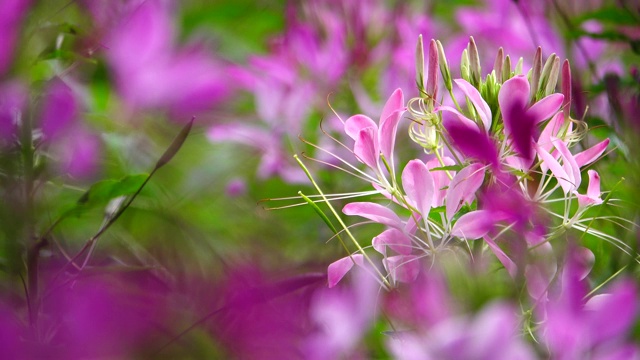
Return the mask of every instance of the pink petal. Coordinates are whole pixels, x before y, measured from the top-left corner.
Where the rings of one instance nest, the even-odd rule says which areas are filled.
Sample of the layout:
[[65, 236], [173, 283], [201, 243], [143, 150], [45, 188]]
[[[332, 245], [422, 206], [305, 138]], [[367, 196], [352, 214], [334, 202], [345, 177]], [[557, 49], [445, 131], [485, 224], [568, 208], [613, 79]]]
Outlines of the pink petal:
[[474, 163], [461, 170], [451, 181], [445, 198], [446, 200], [446, 215], [448, 220], [451, 220], [455, 214], [460, 208], [462, 203], [471, 202], [475, 195], [476, 191], [479, 189], [483, 182], [485, 173], [483, 164]]
[[560, 131], [564, 123], [563, 113], [558, 113], [549, 121], [543, 130], [538, 140], [538, 145], [549, 153], [552, 150], [553, 146], [551, 139], [554, 137], [558, 137]]
[[494, 227], [496, 220], [493, 212], [486, 210], [476, 210], [463, 215], [459, 218], [452, 228], [451, 233], [454, 236], [465, 239], [470, 240], [481, 238], [489, 233]]
[[357, 215], [369, 219], [375, 222], [395, 228], [401, 229], [403, 226], [402, 222], [396, 213], [380, 204], [368, 202], [353, 202], [355, 203], [350, 203], [344, 206], [343, 213], [350, 216]]
[[590, 148], [575, 155], [575, 161], [578, 166], [582, 167], [591, 163], [601, 156], [606, 149], [610, 141], [608, 138]]
[[403, 282], [407, 283], [412, 282], [417, 278], [420, 270], [420, 266], [417, 255], [399, 255], [397, 256], [393, 256], [383, 259], [383, 265], [387, 270], [394, 282]]
[[589, 205], [600, 204], [603, 202], [601, 198], [600, 183], [600, 178], [598, 173], [594, 170], [589, 170], [588, 173], [589, 179], [589, 183], [586, 196], [581, 194], [576, 193], [580, 207], [584, 207]]
[[40, 127], [45, 138], [50, 139], [60, 134], [67, 129], [76, 117], [78, 105], [71, 89], [60, 80], [55, 80], [48, 90], [44, 98], [44, 102], [42, 110]]
[[[442, 166], [438, 160], [439, 159], [432, 159], [426, 163], [426, 165], [432, 175], [434, 182], [434, 188], [435, 190], [433, 198], [432, 207], [436, 207], [443, 206], [444, 204], [446, 193], [446, 189], [449, 185], [451, 181], [448, 176], [446, 171], [440, 170], [432, 171], [432, 169], [437, 168]], [[455, 164], [452, 158], [444, 157], [443, 160], [445, 166], [450, 166]], [[449, 170], [449, 174], [455, 177], [457, 172]]]
[[555, 113], [556, 114], [561, 107], [564, 99], [564, 96], [558, 93], [549, 95], [532, 105], [527, 111], [532, 116], [534, 120], [534, 124], [537, 124], [552, 117]]
[[558, 161], [545, 150], [540, 147], [537, 147], [537, 152], [539, 156], [544, 163], [551, 171], [553, 175], [557, 180], [566, 195], [571, 191], [575, 189], [574, 185], [570, 179], [570, 175], [568, 175], [564, 168], [558, 163]]
[[457, 150], [466, 156], [474, 158], [486, 164], [490, 164], [495, 168], [499, 168], [498, 155], [498, 151], [493, 141], [486, 132], [481, 130], [472, 120], [468, 119], [456, 111], [447, 107], [437, 108], [443, 111], [443, 125]]
[[386, 248], [387, 246], [397, 253], [403, 255], [408, 255], [411, 253], [412, 249], [411, 239], [403, 232], [397, 229], [394, 228], [386, 230], [377, 236], [373, 238], [372, 243], [373, 248], [377, 251], [386, 256]]
[[575, 190], [580, 186], [581, 180], [580, 169], [576, 162], [574, 157], [569, 150], [566, 144], [562, 140], [558, 139], [551, 139], [557, 149], [561, 155], [563, 159], [563, 167], [570, 178], [569, 179], [572, 183]]
[[382, 122], [379, 132], [379, 140], [381, 151], [387, 161], [392, 162], [398, 123], [402, 116], [405, 110], [403, 108], [402, 110], [398, 110], [391, 114], [386, 120]]
[[334, 262], [328, 266], [327, 274], [328, 276], [328, 285], [330, 289], [339, 283], [338, 282], [349, 272], [355, 263], [356, 265], [363, 266], [364, 259], [362, 254], [355, 254], [341, 259]]
[[372, 127], [368, 127], [363, 129], [359, 132], [354, 145], [354, 153], [358, 158], [362, 162], [371, 168], [376, 170], [379, 157], [379, 148], [377, 138], [377, 128]]
[[623, 337], [634, 323], [638, 312], [638, 307], [636, 291], [636, 285], [630, 280], [624, 280], [616, 283], [610, 293], [596, 296], [590, 299], [585, 306], [587, 321], [589, 327], [590, 339], [596, 343]]
[[[503, 112], [503, 116], [505, 110], [511, 109], [516, 107], [524, 109], [529, 102], [530, 90], [529, 82], [527, 80], [523, 75], [518, 75], [506, 81], [502, 86], [499, 92], [498, 97], [499, 107]], [[505, 118], [505, 127], [508, 122], [513, 123], [517, 121], [508, 121]]]
[[347, 119], [344, 124], [346, 134], [354, 140], [358, 140], [359, 133], [362, 129], [370, 127], [377, 129], [377, 126], [373, 120], [368, 117], [364, 115], [354, 115]]
[[515, 263], [510, 258], [490, 237], [486, 236], [485, 235], [484, 239], [487, 244], [511, 276], [514, 277], [517, 275], [517, 267]]
[[489, 131], [492, 121], [492, 114], [490, 109], [488, 105], [476, 88], [472, 85], [466, 81], [462, 79], [453, 80], [460, 88], [466, 97], [471, 101], [478, 113], [481, 119], [484, 126], [484, 131]]
[[402, 185], [413, 207], [414, 205], [420, 213], [422, 217], [427, 217], [431, 207], [435, 190], [434, 185], [434, 180], [426, 166], [421, 160], [411, 160], [405, 167], [402, 174]]

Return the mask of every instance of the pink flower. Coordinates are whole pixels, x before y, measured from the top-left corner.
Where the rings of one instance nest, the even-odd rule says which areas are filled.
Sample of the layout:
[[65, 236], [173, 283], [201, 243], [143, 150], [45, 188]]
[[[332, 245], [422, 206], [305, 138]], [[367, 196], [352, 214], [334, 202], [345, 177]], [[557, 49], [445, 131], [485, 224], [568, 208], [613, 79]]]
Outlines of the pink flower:
[[20, 30], [20, 26], [23, 18], [30, 6], [31, 0], [3, 0], [0, 4], [0, 76], [5, 74], [13, 62], [14, 53]]
[[174, 114], [190, 114], [207, 109], [224, 98], [228, 93], [232, 84], [225, 76], [224, 67], [216, 61], [201, 48], [193, 47], [176, 50], [173, 43], [173, 31], [168, 9], [156, 1], [146, 1], [132, 11], [132, 12], [113, 32], [109, 38], [107, 56], [110, 66], [114, 73], [117, 86], [125, 101], [135, 109], [158, 108], [170, 109]]

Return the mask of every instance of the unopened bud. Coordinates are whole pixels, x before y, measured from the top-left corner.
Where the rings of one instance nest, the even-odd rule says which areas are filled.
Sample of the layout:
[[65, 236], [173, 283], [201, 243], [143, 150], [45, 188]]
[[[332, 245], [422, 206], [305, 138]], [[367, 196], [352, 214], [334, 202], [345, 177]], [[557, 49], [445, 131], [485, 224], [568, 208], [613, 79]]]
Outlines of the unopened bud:
[[432, 39], [429, 46], [429, 59], [426, 90], [431, 99], [430, 98], [430, 103], [433, 104], [437, 96], [438, 74], [439, 67], [438, 62], [438, 54], [436, 42]]
[[553, 62], [551, 69], [550, 74], [545, 87], [545, 96], [555, 93], [556, 86], [560, 71], [560, 62], [559, 57], [556, 56]]
[[539, 84], [542, 70], [542, 52], [541, 47], [538, 47], [535, 53], [533, 62], [533, 66], [531, 72], [530, 85], [532, 90], [531, 93], [531, 101], [534, 101], [536, 96], [537, 90], [539, 88]]
[[557, 56], [553, 52], [547, 59], [542, 70], [539, 85], [537, 89], [531, 89], [537, 93], [537, 99], [539, 99], [544, 95], [546, 85], [550, 76], [554, 61]]
[[520, 75], [522, 74], [523, 64], [523, 59], [524, 58], [520, 57], [515, 67], [514, 72], [515, 75]]
[[510, 57], [508, 54], [505, 58], [504, 63], [502, 69], [502, 84], [511, 78], [511, 62]]
[[561, 80], [562, 94], [564, 95], [563, 106], [562, 104], [564, 118], [569, 120], [572, 96], [571, 92], [572, 88], [571, 81], [571, 72], [570, 65], [569, 61], [565, 59], [563, 63], [562, 70], [562, 76]]
[[440, 41], [436, 41], [440, 71], [442, 75], [445, 86], [449, 92], [452, 90], [452, 80], [445, 53], [442, 45]]
[[470, 69], [471, 80], [470, 82], [474, 87], [479, 88], [481, 81], [481, 69], [479, 56], [477, 47], [473, 37], [471, 37], [468, 46], [468, 53]]
[[425, 94], [424, 81], [424, 56], [423, 39], [422, 35], [419, 35], [418, 41], [416, 49], [416, 63], [415, 61], [416, 69], [416, 84], [421, 95]]
[[493, 72], [496, 78], [496, 82], [502, 83], [502, 70], [504, 62], [504, 51], [502, 47], [500, 47], [497, 54], [496, 59], [494, 63]]
[[462, 53], [460, 66], [461, 68], [461, 77], [465, 80], [471, 83], [469, 64], [469, 58], [467, 49], [464, 49]]

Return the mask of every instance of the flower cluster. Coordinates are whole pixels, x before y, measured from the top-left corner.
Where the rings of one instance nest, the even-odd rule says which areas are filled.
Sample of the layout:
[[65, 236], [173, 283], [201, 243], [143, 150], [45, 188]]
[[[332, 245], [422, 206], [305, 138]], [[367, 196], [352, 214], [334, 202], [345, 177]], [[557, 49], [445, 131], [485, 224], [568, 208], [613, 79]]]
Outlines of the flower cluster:
[[[347, 250], [343, 236], [349, 237], [358, 250], [328, 266], [328, 285], [334, 288], [355, 265], [375, 275], [382, 288], [392, 288], [418, 281], [427, 264], [440, 264], [450, 251], [463, 263], [486, 265], [496, 259], [515, 282], [524, 282], [549, 352], [565, 358], [598, 351], [599, 337], [589, 333], [584, 343], [572, 338], [572, 347], [562, 342], [554, 331], [567, 333], [566, 313], [577, 314], [593, 306], [606, 314], [605, 306], [594, 297], [585, 305], [580, 302], [588, 295], [581, 289], [578, 296], [569, 294], [583, 279], [588, 270], [573, 270], [576, 254], [588, 252], [585, 248], [567, 246], [576, 235], [594, 237], [611, 243], [630, 256], [634, 250], [623, 241], [594, 226], [595, 219], [636, 226], [631, 222], [614, 216], [594, 216], [591, 209], [613, 199], [603, 198], [598, 171], [589, 168], [604, 155], [610, 141], [605, 139], [590, 146], [586, 124], [571, 117], [571, 72], [569, 62], [553, 54], [543, 61], [541, 48], [537, 48], [530, 70], [524, 74], [522, 58], [513, 67], [511, 58], [500, 49], [492, 69], [483, 76], [479, 54], [473, 37], [463, 52], [459, 78], [454, 78], [441, 43], [433, 40], [429, 43], [426, 66], [421, 37], [417, 49], [417, 83], [421, 96], [405, 102], [402, 89], [395, 90], [385, 104], [378, 122], [360, 113], [344, 120], [344, 133], [354, 141], [349, 148], [358, 164], [336, 155], [345, 170], [373, 186], [365, 195], [382, 194], [383, 201], [348, 202], [341, 210], [345, 215], [361, 217], [385, 227], [370, 243], [377, 256], [367, 252], [343, 221], [338, 218], [344, 229], [335, 233]], [[426, 341], [418, 334], [409, 335], [405, 342], [412, 344], [407, 351], [406, 344], [390, 347], [395, 354], [410, 352], [407, 358], [449, 356], [468, 359], [455, 344], [475, 339], [487, 327], [493, 329], [498, 322], [511, 323], [509, 337], [517, 334], [517, 320], [507, 306], [497, 305], [484, 311], [476, 321], [459, 320], [441, 324], [450, 338], [437, 340], [428, 334]], [[401, 159], [394, 151], [398, 125], [406, 112], [410, 120], [409, 130], [411, 139], [424, 150], [425, 158]], [[627, 307], [627, 313], [636, 313], [632, 301], [636, 289], [628, 283], [618, 287], [608, 298]], [[531, 358], [518, 342], [505, 358]], [[348, 197], [327, 195], [316, 185], [322, 196], [316, 203], [326, 203], [338, 217], [329, 201]], [[625, 325], [612, 325], [616, 334], [629, 326], [621, 316], [612, 316], [610, 321]], [[600, 314], [583, 327], [597, 326]], [[588, 186], [581, 186], [583, 175], [588, 179]], [[564, 251], [566, 259], [557, 256]]]

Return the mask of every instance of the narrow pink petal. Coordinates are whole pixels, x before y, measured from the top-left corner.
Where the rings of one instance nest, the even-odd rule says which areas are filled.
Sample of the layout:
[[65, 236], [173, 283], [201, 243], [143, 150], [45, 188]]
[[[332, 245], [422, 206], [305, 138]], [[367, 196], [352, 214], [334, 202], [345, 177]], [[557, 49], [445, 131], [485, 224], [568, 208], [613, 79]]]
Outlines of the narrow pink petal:
[[600, 178], [598, 173], [594, 170], [589, 170], [588, 173], [589, 179], [589, 183], [586, 196], [576, 192], [575, 195], [577, 196], [578, 202], [580, 207], [585, 207], [591, 205], [600, 204], [603, 202], [601, 198], [600, 183]]
[[488, 234], [493, 228], [495, 224], [493, 212], [486, 210], [477, 210], [468, 213], [461, 216], [454, 225], [451, 231], [452, 235], [463, 239], [472, 240], [480, 238]]
[[486, 236], [485, 235], [484, 239], [487, 244], [511, 276], [515, 277], [517, 273], [517, 267], [515, 263], [510, 258], [490, 237]]
[[379, 150], [377, 138], [376, 128], [372, 127], [368, 127], [363, 129], [359, 132], [354, 145], [354, 153], [358, 158], [361, 161], [372, 169], [376, 169], [379, 157]]
[[587, 191], [587, 196], [594, 199], [599, 199], [601, 194], [600, 187], [600, 177], [596, 170], [588, 170], [589, 182], [588, 188]]
[[398, 124], [405, 110], [403, 109], [394, 112], [387, 118], [381, 124], [378, 136], [381, 151], [387, 161], [392, 162], [393, 160], [393, 153]]
[[392, 115], [400, 110], [404, 110], [404, 96], [402, 90], [399, 88], [394, 91], [385, 104], [381, 113], [380, 120], [380, 127], [387, 119], [392, 118]]
[[575, 155], [575, 160], [578, 166], [582, 167], [591, 163], [601, 156], [606, 149], [609, 144], [610, 140], [608, 138], [590, 148]]
[[[437, 168], [442, 166], [438, 160], [439, 159], [432, 159], [425, 164], [431, 173], [434, 181], [434, 188], [435, 190], [433, 198], [432, 207], [436, 207], [443, 206], [444, 204], [446, 193], [446, 189], [449, 185], [451, 181], [448, 176], [446, 171], [442, 170], [438, 170], [434, 171], [431, 169]], [[455, 164], [452, 158], [444, 157], [443, 160], [445, 166], [450, 166]], [[454, 177], [457, 172], [455, 171], [449, 171], [449, 174]]]
[[570, 181], [570, 177], [556, 159], [545, 150], [540, 147], [537, 147], [537, 152], [540, 158], [544, 163], [551, 171], [553, 175], [557, 180], [566, 195], [571, 191], [575, 189], [574, 184]]
[[434, 180], [426, 166], [421, 160], [411, 160], [405, 167], [402, 174], [402, 185], [412, 205], [415, 206], [420, 213], [422, 217], [427, 217], [431, 207], [435, 190]]
[[344, 206], [343, 213], [350, 216], [360, 216], [371, 220], [375, 222], [395, 228], [401, 229], [403, 226], [402, 222], [398, 215], [390, 209], [380, 204], [368, 202], [353, 202], [355, 203], [350, 203]]
[[392, 256], [382, 260], [384, 265], [394, 282], [402, 282], [406, 283], [413, 282], [418, 276], [420, 270], [420, 266], [417, 255], [400, 255], [396, 256]]
[[354, 115], [347, 119], [344, 124], [346, 134], [354, 140], [357, 140], [360, 131], [365, 128], [369, 127], [378, 128], [374, 121], [370, 118], [364, 115]]
[[[472, 129], [477, 129], [478, 127], [476, 123], [473, 120], [469, 119], [454, 108], [449, 106], [439, 106], [434, 109], [434, 111], [441, 111], [449, 113], [455, 116], [447, 117], [446, 121], [453, 122], [459, 122], [463, 124], [463, 125]], [[445, 119], [442, 120], [445, 121]], [[444, 117], [444, 112], [443, 115]]]
[[411, 253], [412, 249], [411, 239], [403, 232], [397, 229], [393, 228], [386, 230], [377, 236], [373, 238], [372, 243], [374, 249], [384, 255], [386, 255], [386, 248], [387, 246], [397, 253], [403, 255], [408, 255]]
[[471, 201], [475, 196], [476, 191], [479, 189], [483, 182], [485, 173], [483, 164], [474, 163], [461, 170], [451, 181], [445, 197], [446, 201], [446, 213], [447, 219], [451, 220], [455, 214], [460, 208], [462, 203]]
[[537, 124], [552, 117], [553, 115], [557, 113], [563, 104], [564, 96], [557, 93], [549, 95], [532, 105], [527, 111], [528, 115], [530, 113], [534, 120], [534, 124]]
[[549, 121], [543, 130], [538, 140], [538, 145], [549, 153], [552, 150], [553, 146], [551, 139], [554, 137], [558, 137], [559, 133], [562, 128], [564, 122], [563, 113], [558, 113]]
[[472, 85], [465, 80], [461, 79], [457, 79], [453, 81], [457, 84], [464, 94], [471, 101], [478, 113], [481, 119], [484, 126], [485, 131], [489, 131], [492, 121], [492, 114], [490, 109], [486, 101], [482, 97], [478, 90]]
[[338, 284], [339, 281], [350, 271], [354, 264], [361, 266], [363, 266], [364, 259], [362, 254], [356, 254], [354, 255], [348, 256], [334, 262], [329, 265], [327, 270], [328, 280], [328, 284], [329, 288], [331, 288]]
[[561, 155], [563, 160], [563, 167], [570, 178], [569, 179], [572, 183], [575, 190], [580, 186], [581, 180], [580, 168], [577, 164], [573, 155], [570, 151], [567, 146], [562, 140], [558, 139], [551, 139], [557, 149]]

